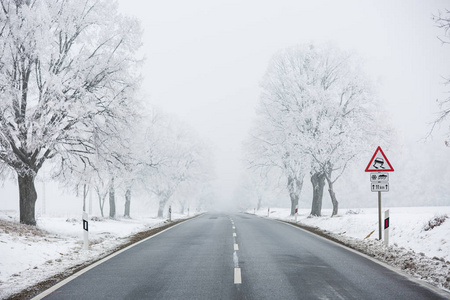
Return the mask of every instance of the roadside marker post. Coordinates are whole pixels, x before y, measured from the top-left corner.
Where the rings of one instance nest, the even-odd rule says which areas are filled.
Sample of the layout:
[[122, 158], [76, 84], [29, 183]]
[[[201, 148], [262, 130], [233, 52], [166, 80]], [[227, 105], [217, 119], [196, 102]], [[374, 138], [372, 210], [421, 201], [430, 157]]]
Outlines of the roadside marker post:
[[270, 208], [268, 208], [268, 212], [267, 217], [271, 216], [270, 215]]
[[381, 196], [381, 192], [389, 192], [389, 176], [387, 172], [393, 172], [394, 170], [391, 164], [382, 150], [380, 146], [378, 146], [370, 161], [365, 170], [365, 172], [371, 172], [370, 178], [371, 184], [371, 192], [378, 192], [378, 208], [379, 230], [379, 240], [382, 240], [382, 229]]
[[389, 210], [387, 210], [385, 211], [384, 226], [384, 242], [386, 246], [389, 246], [389, 214]]
[[298, 205], [296, 205], [295, 214], [295, 222], [297, 222], [298, 210]]
[[88, 232], [88, 214], [85, 212], [83, 212], [83, 216], [82, 217], [83, 221], [83, 225], [84, 239], [83, 248], [84, 250], [88, 250], [89, 249]]
[[168, 221], [171, 222], [171, 212], [172, 214], [171, 206], [169, 206], [168, 217]]

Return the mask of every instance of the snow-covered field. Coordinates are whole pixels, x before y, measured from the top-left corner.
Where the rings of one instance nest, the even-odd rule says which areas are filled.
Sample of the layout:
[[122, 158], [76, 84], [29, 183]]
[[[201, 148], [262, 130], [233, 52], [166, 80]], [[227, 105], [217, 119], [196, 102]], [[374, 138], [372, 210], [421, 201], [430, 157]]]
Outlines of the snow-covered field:
[[[309, 217], [309, 211], [299, 211], [297, 223], [318, 229], [349, 246], [387, 263], [419, 279], [446, 290], [450, 292], [450, 207], [396, 207], [390, 209], [390, 221], [389, 248], [382, 242], [378, 240], [378, 208], [360, 209], [341, 209], [337, 216], [331, 217], [331, 210], [324, 209], [321, 217]], [[294, 222], [294, 217], [290, 217], [290, 210], [285, 208], [270, 208], [270, 218]], [[256, 211], [257, 215], [268, 217], [268, 208]], [[437, 220], [444, 221], [440, 225]], [[247, 212], [254, 213], [254, 209]], [[384, 208], [382, 217], [384, 221]], [[366, 238], [374, 230], [373, 234]]]
[[[75, 266], [88, 261], [93, 261], [109, 253], [118, 246], [127, 242], [130, 235], [153, 228], [159, 227], [165, 224], [163, 219], [151, 218], [116, 219], [116, 220], [95, 218], [89, 221], [89, 237], [90, 247], [89, 251], [83, 251], [83, 240], [82, 219], [69, 218], [39, 217], [37, 228], [18, 224], [18, 213], [14, 211], [0, 211], [0, 299], [4, 299], [26, 288]], [[173, 220], [187, 218], [187, 215], [172, 214]]]

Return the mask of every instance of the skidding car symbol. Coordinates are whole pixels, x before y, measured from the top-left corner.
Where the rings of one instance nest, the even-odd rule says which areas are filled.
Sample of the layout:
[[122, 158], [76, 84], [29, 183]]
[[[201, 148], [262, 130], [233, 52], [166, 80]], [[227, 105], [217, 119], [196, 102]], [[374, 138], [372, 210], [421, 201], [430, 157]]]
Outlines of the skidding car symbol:
[[[378, 169], [379, 168], [384, 169], [383, 164], [384, 166], [384, 159], [382, 158], [376, 157], [378, 158], [375, 158], [373, 166], [374, 167]], [[377, 168], [377, 163], [380, 166], [378, 167]]]

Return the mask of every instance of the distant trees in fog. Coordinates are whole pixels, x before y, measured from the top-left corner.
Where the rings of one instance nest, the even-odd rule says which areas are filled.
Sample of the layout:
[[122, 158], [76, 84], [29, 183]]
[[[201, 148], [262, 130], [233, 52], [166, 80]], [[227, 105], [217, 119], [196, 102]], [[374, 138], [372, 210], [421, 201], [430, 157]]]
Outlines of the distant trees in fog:
[[150, 124], [146, 129], [144, 137], [143, 157], [143, 161], [152, 162], [154, 166], [142, 164], [139, 175], [144, 182], [146, 189], [152, 192], [157, 198], [159, 203], [158, 212], [158, 217], [163, 217], [163, 213], [167, 205], [171, 202], [172, 198], [176, 192], [185, 192], [177, 199], [183, 211], [187, 203], [187, 199], [197, 190], [199, 185], [202, 185], [209, 180], [212, 173], [211, 166], [211, 153], [205, 143], [197, 136], [193, 132], [187, 125], [173, 117], [158, 111], [154, 111], [150, 118]]

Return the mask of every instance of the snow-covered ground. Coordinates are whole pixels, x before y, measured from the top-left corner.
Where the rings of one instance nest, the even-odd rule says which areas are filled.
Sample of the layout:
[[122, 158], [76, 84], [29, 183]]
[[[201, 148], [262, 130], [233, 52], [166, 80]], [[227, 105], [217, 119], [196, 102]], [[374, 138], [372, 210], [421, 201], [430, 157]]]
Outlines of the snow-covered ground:
[[[69, 218], [39, 217], [37, 228], [18, 224], [18, 213], [14, 211], [0, 211], [0, 299], [6, 298], [35, 284], [75, 266], [89, 261], [93, 261], [109, 253], [118, 246], [127, 242], [129, 237], [133, 234], [164, 225], [165, 219], [147, 218], [119, 219], [115, 220], [94, 218], [89, 221], [89, 237], [90, 247], [89, 251], [83, 251], [83, 240], [82, 219]], [[173, 220], [187, 218], [187, 215], [172, 214]]]
[[[324, 209], [321, 217], [309, 217], [309, 211], [299, 211], [297, 223], [310, 227], [316, 228], [349, 246], [387, 263], [415, 277], [450, 292], [450, 207], [397, 207], [389, 209], [390, 219], [389, 248], [382, 242], [378, 240], [378, 208], [360, 209], [341, 209], [337, 216], [331, 217], [331, 210]], [[270, 218], [295, 222], [294, 217], [290, 216], [290, 210], [285, 208], [270, 208]], [[268, 217], [268, 208], [256, 211], [257, 215]], [[256, 213], [253, 209], [247, 213]], [[444, 220], [441, 224], [437, 220]], [[373, 234], [366, 238], [374, 230]], [[384, 219], [384, 208], [382, 218]]]

